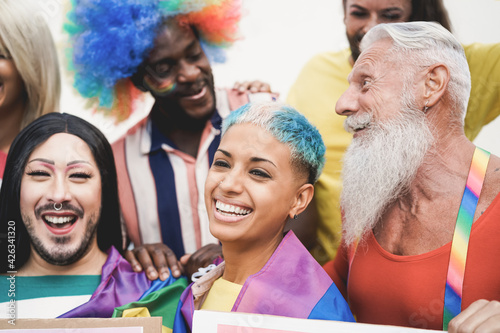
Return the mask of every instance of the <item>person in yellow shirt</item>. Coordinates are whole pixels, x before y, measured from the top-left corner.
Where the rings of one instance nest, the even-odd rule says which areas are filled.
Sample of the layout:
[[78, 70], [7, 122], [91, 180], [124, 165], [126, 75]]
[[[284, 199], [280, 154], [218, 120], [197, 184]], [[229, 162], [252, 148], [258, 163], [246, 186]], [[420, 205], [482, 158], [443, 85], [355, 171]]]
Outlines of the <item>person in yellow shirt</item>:
[[[343, 125], [344, 119], [335, 113], [335, 106], [339, 97], [348, 87], [347, 77], [359, 54], [359, 43], [368, 30], [380, 23], [415, 21], [436, 21], [451, 31], [448, 15], [441, 0], [423, 1], [419, 0], [344, 0], [344, 21], [350, 48], [337, 52], [329, 52], [316, 55], [305, 65], [289, 92], [287, 102], [304, 114], [320, 131], [326, 146], [326, 162], [324, 170], [315, 187], [315, 207], [319, 217], [317, 223], [317, 242], [311, 253], [322, 264], [335, 257], [341, 236], [341, 214], [339, 202], [342, 187], [341, 176], [342, 161], [344, 153], [353, 136], [344, 130]], [[475, 138], [483, 126], [493, 120], [500, 112], [500, 62], [493, 59], [500, 59], [500, 44], [485, 45], [476, 43], [464, 47], [472, 78], [472, 88], [465, 121], [465, 133], [471, 141]]]

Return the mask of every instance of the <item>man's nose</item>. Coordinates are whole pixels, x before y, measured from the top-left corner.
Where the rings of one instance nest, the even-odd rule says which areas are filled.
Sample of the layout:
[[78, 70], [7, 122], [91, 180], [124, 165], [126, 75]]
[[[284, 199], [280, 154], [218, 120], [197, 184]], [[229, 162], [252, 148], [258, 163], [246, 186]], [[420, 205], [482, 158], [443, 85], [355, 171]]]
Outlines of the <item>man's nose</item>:
[[351, 115], [358, 111], [359, 107], [357, 97], [357, 95], [350, 86], [341, 96], [338, 100], [336, 104], [335, 109], [336, 113], [340, 115], [347, 116]]
[[56, 203], [60, 203], [71, 200], [71, 196], [68, 185], [65, 181], [64, 179], [55, 179], [50, 188], [48, 192], [48, 199]]
[[199, 67], [194, 64], [190, 63], [186, 61], [181, 61], [178, 72], [178, 82], [183, 83], [189, 82], [193, 82], [197, 80], [200, 73], [200, 71]]

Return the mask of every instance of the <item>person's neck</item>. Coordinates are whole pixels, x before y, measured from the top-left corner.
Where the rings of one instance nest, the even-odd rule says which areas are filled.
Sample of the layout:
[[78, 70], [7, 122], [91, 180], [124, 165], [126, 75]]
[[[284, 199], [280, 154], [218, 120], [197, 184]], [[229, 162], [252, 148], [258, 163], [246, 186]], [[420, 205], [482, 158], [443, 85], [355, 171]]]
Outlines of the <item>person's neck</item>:
[[7, 112], [0, 112], [0, 151], [8, 153], [10, 146], [17, 135], [20, 132], [24, 114], [25, 104], [20, 102], [18, 106], [17, 104], [14, 109]]
[[460, 196], [469, 172], [470, 166], [475, 148], [474, 144], [468, 140], [463, 131], [463, 124], [456, 121], [456, 119], [446, 107], [440, 104], [435, 107], [428, 116], [431, 130], [434, 140], [433, 145], [427, 153], [410, 187], [410, 191], [398, 201], [401, 205], [403, 201], [410, 202], [419, 202], [427, 200], [432, 200], [433, 197], [442, 196], [443, 192], [456, 193], [461, 187]]
[[228, 243], [224, 242], [222, 245], [222, 249], [225, 263], [225, 269], [222, 277], [228, 281], [242, 285], [244, 284], [248, 277], [260, 271], [265, 265], [273, 254], [283, 238], [283, 232], [274, 237], [271, 241], [260, 242], [258, 241], [247, 243], [242, 243], [234, 242]]
[[101, 275], [103, 266], [107, 259], [108, 255], [100, 250], [97, 245], [94, 247], [75, 263], [68, 265], [60, 266], [48, 263], [43, 259], [36, 252], [32, 250], [30, 254], [30, 257], [24, 266], [18, 271], [18, 275], [23, 276], [63, 275]]
[[456, 221], [457, 211], [461, 201], [465, 184], [469, 171], [475, 146], [463, 135], [445, 135], [436, 138], [436, 143], [427, 154], [407, 192], [388, 207], [381, 220], [374, 229], [374, 234], [382, 247], [393, 254], [406, 255], [414, 255], [428, 252], [440, 247], [451, 241]]
[[182, 111], [177, 110], [176, 112], [166, 112], [163, 106], [154, 105], [152, 115], [152, 120], [156, 127], [157, 126], [161, 133], [171, 140], [179, 150], [196, 158], [198, 152], [202, 134], [206, 126], [208, 119], [194, 119], [189, 117]]

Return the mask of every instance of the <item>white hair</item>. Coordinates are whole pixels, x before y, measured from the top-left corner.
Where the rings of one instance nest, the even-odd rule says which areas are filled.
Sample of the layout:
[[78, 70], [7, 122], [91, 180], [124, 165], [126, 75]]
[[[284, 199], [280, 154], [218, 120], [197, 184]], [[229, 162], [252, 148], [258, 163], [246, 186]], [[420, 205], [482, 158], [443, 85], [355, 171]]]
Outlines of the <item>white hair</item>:
[[395, 118], [381, 122], [374, 120], [372, 114], [365, 112], [348, 116], [344, 124], [345, 129], [352, 133], [355, 128], [366, 126], [365, 133], [352, 141], [345, 154], [342, 173], [343, 187], [341, 198], [341, 206], [344, 212], [344, 217], [342, 225], [344, 242], [349, 245], [358, 240], [362, 240], [378, 223], [389, 206], [403, 196], [407, 194], [420, 166], [434, 142], [434, 138], [425, 115], [416, 104], [412, 95], [407, 92], [409, 85], [404, 86], [401, 96], [401, 112]]
[[399, 23], [380, 24], [371, 29], [363, 38], [360, 45], [362, 52], [378, 40], [389, 38], [393, 43], [390, 55], [394, 56], [396, 61], [407, 66], [404, 71], [408, 70], [408, 75], [414, 74], [420, 68], [441, 62], [447, 66], [450, 74], [450, 80], [448, 86], [448, 90], [455, 116], [463, 123], [467, 107], [471, 86], [470, 72], [463, 48], [456, 38], [447, 30], [439, 24], [434, 22], [406, 22]]

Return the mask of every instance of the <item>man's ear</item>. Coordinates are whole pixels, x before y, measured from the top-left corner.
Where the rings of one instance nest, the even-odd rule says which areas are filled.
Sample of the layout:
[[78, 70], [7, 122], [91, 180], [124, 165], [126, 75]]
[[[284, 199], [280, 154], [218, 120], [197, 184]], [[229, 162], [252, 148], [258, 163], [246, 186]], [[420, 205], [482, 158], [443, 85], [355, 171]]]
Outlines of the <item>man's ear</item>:
[[303, 185], [297, 190], [294, 204], [292, 206], [289, 213], [289, 217], [293, 219], [295, 215], [298, 215], [303, 212], [311, 201], [313, 197], [314, 193], [314, 186], [308, 183]]
[[443, 96], [447, 90], [450, 78], [449, 69], [445, 64], [439, 63], [431, 66], [427, 69], [427, 73], [425, 77], [425, 87], [423, 96], [427, 107], [431, 107], [438, 103]]

